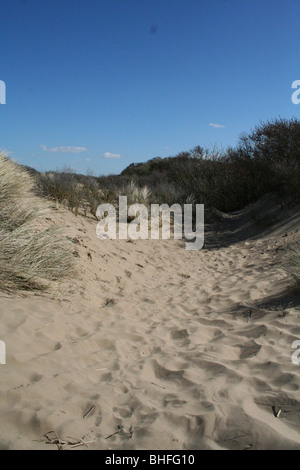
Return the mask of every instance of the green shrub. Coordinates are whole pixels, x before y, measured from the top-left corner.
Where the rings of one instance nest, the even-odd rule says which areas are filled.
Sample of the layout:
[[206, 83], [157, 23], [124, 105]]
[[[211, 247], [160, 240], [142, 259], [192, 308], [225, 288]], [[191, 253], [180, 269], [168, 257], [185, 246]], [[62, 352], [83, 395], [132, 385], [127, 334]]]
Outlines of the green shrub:
[[248, 133], [241, 136], [235, 148], [219, 149], [215, 147], [211, 149], [198, 146], [187, 152], [181, 152], [175, 156], [166, 158], [156, 157], [144, 163], [132, 163], [119, 175], [103, 176], [96, 178], [72, 174], [68, 172], [45, 174], [41, 176], [41, 184], [44, 194], [54, 200], [67, 203], [68, 207], [77, 213], [80, 207], [85, 207], [93, 215], [98, 205], [104, 202], [118, 203], [118, 195], [127, 194], [129, 203], [144, 202], [143, 188], [148, 187], [147, 203], [184, 203], [192, 197], [195, 203], [204, 203], [208, 209], [213, 207], [224, 212], [236, 211], [257, 200], [270, 192], [275, 192], [281, 197], [287, 196], [300, 200], [300, 121], [296, 119], [279, 119], [261, 123]]
[[184, 195], [193, 194], [197, 203], [203, 203], [208, 207], [212, 207], [225, 212], [235, 211], [257, 200], [269, 192], [276, 192], [280, 197], [290, 196], [296, 199], [300, 199], [300, 121], [296, 119], [285, 120], [280, 118], [257, 125], [250, 133], [241, 136], [236, 147], [224, 150], [216, 148], [209, 149], [198, 146], [187, 152], [181, 152], [176, 156], [162, 159], [155, 158], [145, 163], [132, 164], [122, 172], [122, 177], [129, 176], [141, 186], [146, 185], [150, 188], [153, 196], [162, 197], [169, 196], [170, 201], [174, 199], [174, 193], [173, 189], [168, 194], [157, 187], [164, 185], [170, 188], [175, 188], [178, 203]]

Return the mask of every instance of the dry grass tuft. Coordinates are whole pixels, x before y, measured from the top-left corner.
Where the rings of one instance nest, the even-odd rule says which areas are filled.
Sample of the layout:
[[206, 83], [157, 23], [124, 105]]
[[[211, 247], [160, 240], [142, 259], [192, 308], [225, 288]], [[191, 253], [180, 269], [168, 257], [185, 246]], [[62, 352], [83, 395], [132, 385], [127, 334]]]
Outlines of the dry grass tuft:
[[30, 175], [18, 165], [9, 159], [4, 154], [0, 152], [0, 289], [13, 292], [19, 289], [27, 289], [40, 288], [50, 281], [59, 279], [67, 275], [71, 274], [73, 265], [73, 256], [66, 239], [59, 229], [46, 229], [42, 227], [41, 221], [49, 209], [45, 202], [35, 197], [33, 193], [34, 181]]
[[142, 187], [143, 188], [138, 187], [134, 181], [131, 181], [127, 186], [123, 194], [127, 196], [128, 205], [137, 204], [141, 204], [148, 205], [150, 199], [151, 193], [150, 189], [146, 186]]

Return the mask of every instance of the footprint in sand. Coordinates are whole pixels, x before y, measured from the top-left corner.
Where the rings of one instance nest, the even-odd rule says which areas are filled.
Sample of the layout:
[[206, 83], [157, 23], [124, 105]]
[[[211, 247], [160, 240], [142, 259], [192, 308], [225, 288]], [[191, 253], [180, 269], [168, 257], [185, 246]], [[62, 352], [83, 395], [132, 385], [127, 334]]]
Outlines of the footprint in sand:
[[34, 374], [31, 376], [31, 380], [30, 378], [31, 383], [37, 383], [41, 381], [43, 377], [43, 376], [38, 374]]
[[189, 337], [189, 334], [187, 330], [186, 329], [178, 330], [180, 329], [176, 329], [172, 331], [171, 332], [171, 338], [174, 340], [181, 340], [185, 339]]
[[257, 355], [261, 348], [261, 345], [259, 345], [253, 340], [252, 340], [243, 345], [239, 345], [240, 349], [241, 347], [240, 359], [245, 359], [249, 358], [254, 357]]

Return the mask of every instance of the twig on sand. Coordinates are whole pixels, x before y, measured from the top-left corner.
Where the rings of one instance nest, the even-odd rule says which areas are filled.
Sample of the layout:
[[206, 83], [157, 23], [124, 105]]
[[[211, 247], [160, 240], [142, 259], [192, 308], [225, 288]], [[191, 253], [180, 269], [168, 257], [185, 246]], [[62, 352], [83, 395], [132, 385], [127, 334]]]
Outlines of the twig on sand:
[[106, 440], [120, 433], [123, 433], [123, 435], [128, 435], [130, 439], [131, 438], [132, 438], [134, 432], [133, 429], [132, 424], [130, 427], [128, 431], [129, 432], [125, 432], [122, 425], [118, 425], [118, 431], [117, 431], [110, 435], [105, 438]]
[[275, 417], [278, 418], [279, 418], [282, 411], [280, 408], [277, 412], [276, 409], [276, 407], [274, 406], [272, 406], [272, 410], [274, 414]]
[[133, 428], [132, 425], [131, 425], [128, 432], [129, 438], [132, 438], [133, 434], [134, 430], [133, 432]]
[[121, 433], [123, 430], [123, 426], [119, 425], [118, 426], [118, 431], [117, 431], [114, 433], [106, 437], [105, 439], [108, 439], [116, 435], [117, 434]]
[[247, 436], [247, 434], [244, 434], [240, 435], [230, 438], [225, 439], [224, 442], [229, 441], [236, 440], [234, 439], [239, 439], [239, 438]]
[[88, 448], [88, 444], [91, 444], [95, 442], [95, 440], [88, 441], [84, 441], [84, 438], [87, 436], [84, 436], [84, 437], [73, 444], [72, 445], [70, 441], [69, 443], [69, 447], [70, 449], [82, 446], [84, 446]]
[[[276, 406], [271, 403], [270, 402], [268, 398], [268, 397], [265, 396], [265, 397], [268, 402], [269, 403], [264, 403], [256, 401], [253, 402], [259, 405], [264, 406], [271, 407], [272, 410], [275, 417], [278, 418], [280, 417], [282, 410], [279, 406]], [[279, 405], [282, 406], [292, 406], [290, 405]]]
[[166, 390], [166, 388], [155, 383], [151, 382], [151, 384], [156, 386], [162, 389]]
[[93, 410], [94, 412], [95, 406], [92, 406], [83, 416], [83, 419], [85, 419]]
[[83, 440], [88, 436], [86, 435], [84, 436], [80, 439], [76, 439], [69, 437], [68, 436], [66, 440], [63, 440], [59, 437], [55, 431], [51, 431], [46, 433], [43, 437], [46, 438], [46, 444], [51, 445], [56, 445], [58, 450], [64, 450], [73, 449], [77, 447], [84, 446], [88, 447], [88, 444], [91, 444], [95, 442], [95, 440], [87, 441]]

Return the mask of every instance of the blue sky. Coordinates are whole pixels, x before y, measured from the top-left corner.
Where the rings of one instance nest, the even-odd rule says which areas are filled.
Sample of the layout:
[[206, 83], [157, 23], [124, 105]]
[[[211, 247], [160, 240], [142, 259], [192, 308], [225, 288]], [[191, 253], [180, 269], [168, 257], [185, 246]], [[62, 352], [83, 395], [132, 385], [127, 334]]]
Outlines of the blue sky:
[[83, 173], [90, 168], [97, 174], [120, 173], [128, 164], [159, 156], [169, 156], [198, 145], [235, 145], [241, 132], [248, 131], [261, 121], [276, 117], [300, 117], [300, 107], [291, 103], [292, 81], [300, 79], [300, 30], [299, 26], [300, 0], [25, 0], [0, 0], [0, 79], [6, 83], [6, 105], [0, 105], [0, 148], [7, 150], [15, 160], [43, 171], [70, 166]]

